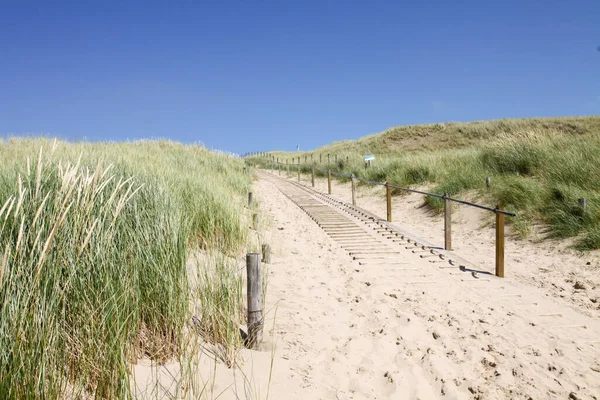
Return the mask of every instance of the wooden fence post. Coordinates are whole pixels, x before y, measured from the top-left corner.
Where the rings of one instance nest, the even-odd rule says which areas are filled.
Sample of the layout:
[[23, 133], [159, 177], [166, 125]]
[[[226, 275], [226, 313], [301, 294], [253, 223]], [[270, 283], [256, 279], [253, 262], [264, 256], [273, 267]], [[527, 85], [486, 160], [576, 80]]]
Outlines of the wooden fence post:
[[290, 173], [290, 169], [289, 160], [286, 159], [287, 171], [287, 176], [289, 179]]
[[587, 207], [587, 199], [585, 198], [579, 198], [578, 201], [579, 206], [585, 213], [585, 211]]
[[253, 216], [253, 227], [256, 231], [258, 227], [258, 213], [254, 213]]
[[[504, 214], [496, 212], [496, 268], [495, 272], [496, 276], [500, 277], [504, 277], [504, 246], [505, 242], [504, 231], [505, 224], [504, 221], [505, 217]], [[501, 205], [498, 205], [496, 208], [501, 211], [505, 208]]]
[[355, 207], [357, 205], [356, 202], [356, 193], [355, 176], [353, 173], [351, 176], [351, 180], [352, 198], [352, 203]]
[[392, 222], [392, 207], [391, 192], [391, 188], [388, 181], [385, 182], [386, 191], [386, 195], [387, 213], [387, 222]]
[[331, 181], [331, 170], [328, 170], [328, 194], [332, 194]]
[[486, 177], [486, 188], [489, 192], [490, 189], [491, 183], [491, 177], [487, 176], [489, 177]]
[[280, 176], [281, 174], [281, 162], [280, 164], [278, 160], [278, 172]]
[[300, 182], [300, 157], [298, 157], [298, 161], [297, 166], [298, 171], [297, 172], [298, 182]]
[[318, 163], [322, 164], [322, 152], [320, 155], [320, 162]]
[[254, 193], [250, 192], [248, 194], [248, 207], [250, 208], [252, 206], [253, 202], [253, 194]]
[[312, 187], [315, 187], [315, 179], [314, 175], [315, 169], [313, 166], [311, 169], [311, 181]]
[[445, 244], [444, 249], [450, 251], [452, 250], [451, 229], [451, 201], [447, 198], [449, 194], [445, 193], [443, 197], [444, 203], [444, 232]]
[[271, 261], [271, 249], [270, 245], [266, 244], [262, 244], [261, 248], [262, 250], [262, 261], [267, 264], [269, 264]]
[[262, 270], [260, 254], [256, 253], [248, 253], [246, 257], [247, 277], [247, 311], [248, 331], [247, 346], [253, 348], [262, 341], [263, 327], [263, 319], [262, 312], [263, 306], [262, 289]]

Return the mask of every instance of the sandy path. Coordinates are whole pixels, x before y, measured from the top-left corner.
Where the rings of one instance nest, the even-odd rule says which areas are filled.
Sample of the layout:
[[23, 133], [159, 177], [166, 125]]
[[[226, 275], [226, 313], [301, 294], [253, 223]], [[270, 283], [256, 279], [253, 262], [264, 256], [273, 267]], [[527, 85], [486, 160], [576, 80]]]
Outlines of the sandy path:
[[491, 399], [496, 398], [567, 398], [571, 393], [581, 399], [592, 398], [600, 392], [600, 323], [547, 295], [539, 289], [522, 283], [511, 277], [502, 280], [480, 274], [478, 278], [454, 269], [444, 269], [397, 244], [404, 251], [397, 257], [408, 264], [402, 266], [381, 264], [361, 265], [276, 187], [289, 191], [284, 185], [264, 178], [255, 183], [254, 192], [270, 222], [267, 239], [273, 247], [273, 262], [270, 266], [267, 300], [267, 327], [271, 326], [272, 318], [276, 309], [276, 329], [268, 334], [268, 341], [276, 344], [274, 364], [276, 375], [271, 384], [271, 398], [314, 398], [333, 399], [392, 398], [396, 399], [463, 398]]
[[[505, 252], [506, 275], [536, 287], [589, 316], [600, 318], [600, 251], [580, 253], [568, 248], [569, 242], [545, 239], [543, 234], [533, 235], [529, 240], [522, 240], [512, 236], [510, 226], [506, 227], [507, 236]], [[493, 214], [471, 207], [453, 204], [452, 229], [454, 252], [476, 265], [480, 269], [494, 272], [494, 254], [495, 233], [493, 225]], [[444, 242], [443, 221], [441, 215], [434, 215], [424, 203], [423, 195], [412, 194], [393, 197], [393, 221], [412, 233], [442, 247]], [[380, 216], [386, 216], [386, 206], [384, 198], [384, 187], [358, 185], [358, 206]], [[333, 197], [351, 203], [351, 193], [350, 184], [332, 181]], [[327, 178], [316, 178], [316, 190], [327, 193]], [[301, 175], [301, 182], [306, 185], [310, 185], [310, 175]], [[293, 181], [297, 175], [292, 174]]]

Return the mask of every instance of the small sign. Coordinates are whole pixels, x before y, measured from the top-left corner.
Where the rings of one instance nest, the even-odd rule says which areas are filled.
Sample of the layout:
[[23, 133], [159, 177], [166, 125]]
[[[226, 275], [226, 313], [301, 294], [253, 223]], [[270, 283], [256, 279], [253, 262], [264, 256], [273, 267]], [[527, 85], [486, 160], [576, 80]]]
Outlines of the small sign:
[[372, 153], [372, 155], [368, 155], [364, 156], [364, 160], [367, 161], [371, 161], [375, 159], [375, 157]]

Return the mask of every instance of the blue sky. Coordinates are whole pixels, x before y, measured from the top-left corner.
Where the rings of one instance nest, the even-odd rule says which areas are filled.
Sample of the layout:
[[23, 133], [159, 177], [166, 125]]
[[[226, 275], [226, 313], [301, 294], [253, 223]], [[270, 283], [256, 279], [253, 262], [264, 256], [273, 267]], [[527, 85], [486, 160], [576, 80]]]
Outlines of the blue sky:
[[1, 135], [46, 134], [77, 140], [129, 140], [152, 137], [165, 137], [184, 142], [202, 142], [209, 147], [242, 153], [247, 151], [308, 149], [337, 140], [356, 138], [396, 125], [518, 117], [600, 114], [600, 1], [420, 1], [211, 1], [0, 1], [0, 131]]

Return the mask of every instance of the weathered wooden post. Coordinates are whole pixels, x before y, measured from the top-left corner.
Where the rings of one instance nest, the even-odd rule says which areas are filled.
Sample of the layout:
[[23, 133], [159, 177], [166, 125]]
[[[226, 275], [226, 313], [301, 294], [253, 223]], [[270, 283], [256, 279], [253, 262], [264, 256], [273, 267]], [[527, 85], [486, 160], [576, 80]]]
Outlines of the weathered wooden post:
[[331, 181], [331, 170], [328, 170], [328, 194], [332, 194]]
[[356, 192], [355, 175], [353, 174], [351, 174], [351, 180], [352, 198], [352, 203], [355, 207], [357, 205], [356, 200]]
[[444, 203], [444, 232], [445, 244], [444, 249], [450, 251], [452, 250], [451, 231], [451, 202], [448, 198], [448, 194], [444, 193], [443, 197]]
[[297, 170], [298, 168], [297, 174], [298, 182], [300, 182], [300, 172], [301, 174], [300, 167], [300, 157], [298, 157]]
[[253, 215], [253, 227], [256, 231], [258, 227], [258, 215], [259, 214], [255, 213]]
[[271, 249], [270, 245], [266, 244], [262, 244], [261, 248], [262, 250], [262, 261], [267, 264], [269, 264], [271, 261]]
[[253, 202], [253, 194], [254, 193], [250, 192], [248, 194], [248, 207], [250, 208], [252, 206]]
[[277, 163], [278, 165], [278, 170], [280, 176], [281, 174], [281, 162], [280, 164], [279, 159]]
[[488, 191], [490, 190], [491, 182], [491, 177], [487, 176], [489, 177], [486, 177], [486, 187]]
[[392, 222], [392, 205], [391, 192], [391, 188], [388, 181], [385, 182], [386, 191], [386, 195], [387, 213], [387, 222]]
[[322, 164], [322, 152], [320, 155], [320, 162], [318, 163]]
[[247, 345], [250, 348], [254, 348], [262, 341], [263, 327], [263, 318], [262, 314], [263, 310], [262, 285], [262, 270], [260, 254], [256, 253], [248, 253], [246, 257], [247, 277], [247, 326], [248, 330]]
[[311, 181], [312, 187], [315, 187], [315, 176], [314, 171], [315, 173], [315, 169], [313, 166], [311, 169]]
[[[505, 217], [503, 213], [496, 212], [496, 267], [495, 272], [496, 276], [500, 277], [504, 277], [504, 243], [505, 245], [504, 230], [505, 225], [504, 221]], [[497, 205], [497, 210], [503, 211], [504, 209], [503, 205]]]
[[287, 176], [289, 179], [290, 173], [290, 168], [289, 161], [290, 160], [286, 159], [287, 172]]
[[579, 198], [578, 201], [579, 206], [585, 213], [585, 211], [587, 207], [587, 199], [585, 198]]
[[304, 161], [306, 164], [307, 160], [307, 155], [305, 155], [304, 157]]

